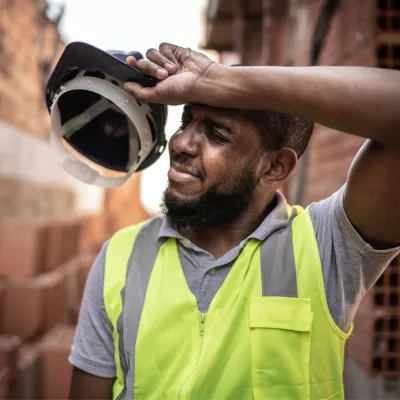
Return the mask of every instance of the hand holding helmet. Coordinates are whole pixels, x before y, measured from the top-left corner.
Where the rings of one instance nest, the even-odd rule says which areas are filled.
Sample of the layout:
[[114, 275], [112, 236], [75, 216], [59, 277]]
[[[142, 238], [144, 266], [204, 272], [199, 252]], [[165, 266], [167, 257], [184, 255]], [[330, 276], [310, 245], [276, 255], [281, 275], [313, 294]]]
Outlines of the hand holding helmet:
[[142, 72], [160, 80], [155, 86], [147, 87], [136, 81], [126, 83], [125, 87], [132, 92], [137, 99], [141, 101], [174, 105], [199, 102], [203, 93], [199, 88], [206, 78], [206, 75], [218, 64], [214, 62], [205, 55], [187, 48], [180, 47], [172, 44], [162, 43], [159, 48], [159, 50], [153, 49], [148, 50], [146, 54], [147, 59], [136, 60], [133, 56], [128, 57], [127, 61], [129, 65], [139, 69]]

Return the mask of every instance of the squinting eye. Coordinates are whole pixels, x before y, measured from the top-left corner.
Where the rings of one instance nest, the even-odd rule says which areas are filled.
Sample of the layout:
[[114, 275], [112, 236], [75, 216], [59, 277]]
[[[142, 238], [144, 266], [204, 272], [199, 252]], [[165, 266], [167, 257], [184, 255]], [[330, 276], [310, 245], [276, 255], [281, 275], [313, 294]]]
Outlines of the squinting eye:
[[206, 132], [208, 137], [215, 142], [220, 143], [227, 143], [230, 141], [225, 137], [221, 134], [221, 133], [214, 129], [210, 128], [208, 128]]

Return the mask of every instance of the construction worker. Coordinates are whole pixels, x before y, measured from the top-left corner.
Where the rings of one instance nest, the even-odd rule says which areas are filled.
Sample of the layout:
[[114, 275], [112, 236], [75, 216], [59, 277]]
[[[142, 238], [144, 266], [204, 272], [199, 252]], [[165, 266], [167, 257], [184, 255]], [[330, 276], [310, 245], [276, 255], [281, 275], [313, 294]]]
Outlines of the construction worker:
[[[344, 399], [342, 378], [345, 344], [352, 330], [352, 323], [360, 301], [400, 250], [400, 215], [398, 208], [400, 193], [400, 72], [359, 67], [235, 67], [221, 65], [192, 50], [164, 43], [156, 50], [151, 48], [143, 60], [127, 59], [129, 64], [160, 80], [155, 87], [146, 88], [128, 81], [126, 86], [138, 100], [151, 103], [185, 104], [181, 125], [169, 142], [171, 166], [168, 172], [169, 183], [163, 198], [164, 216], [117, 232], [103, 247], [88, 278], [70, 361], [74, 366], [71, 399], [213, 399], [217, 400], [248, 399]], [[353, 163], [347, 181], [339, 191], [305, 209], [289, 206], [277, 190], [292, 172], [306, 148], [313, 129], [314, 122], [367, 139]]]

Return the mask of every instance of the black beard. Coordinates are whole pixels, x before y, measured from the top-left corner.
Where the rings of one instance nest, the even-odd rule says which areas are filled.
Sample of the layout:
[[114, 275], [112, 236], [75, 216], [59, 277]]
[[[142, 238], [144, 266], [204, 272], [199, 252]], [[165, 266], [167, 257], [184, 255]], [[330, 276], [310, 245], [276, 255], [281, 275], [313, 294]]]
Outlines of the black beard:
[[197, 199], [189, 200], [182, 200], [178, 199], [169, 193], [168, 188], [164, 191], [161, 207], [162, 212], [172, 223], [182, 227], [191, 226], [189, 227], [203, 228], [228, 225], [232, 223], [244, 212], [248, 209], [256, 186], [254, 174], [254, 168], [243, 175], [232, 180], [235, 184], [223, 187], [213, 186], [203, 195]]

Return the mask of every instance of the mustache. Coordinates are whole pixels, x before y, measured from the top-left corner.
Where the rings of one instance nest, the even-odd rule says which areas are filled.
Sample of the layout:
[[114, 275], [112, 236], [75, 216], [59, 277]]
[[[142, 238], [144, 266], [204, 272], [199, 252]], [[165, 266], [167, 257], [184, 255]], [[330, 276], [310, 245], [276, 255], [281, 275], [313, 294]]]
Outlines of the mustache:
[[204, 175], [196, 166], [196, 165], [191, 162], [189, 156], [185, 154], [181, 153], [172, 152], [170, 158], [170, 166], [173, 166], [174, 164], [178, 164], [185, 167], [186, 168], [194, 175], [201, 179], [203, 179]]

